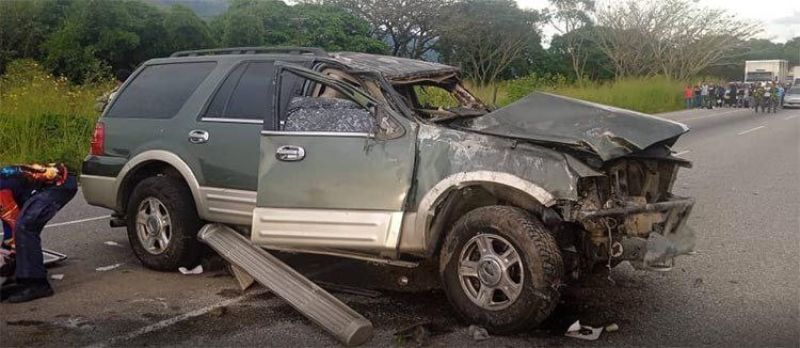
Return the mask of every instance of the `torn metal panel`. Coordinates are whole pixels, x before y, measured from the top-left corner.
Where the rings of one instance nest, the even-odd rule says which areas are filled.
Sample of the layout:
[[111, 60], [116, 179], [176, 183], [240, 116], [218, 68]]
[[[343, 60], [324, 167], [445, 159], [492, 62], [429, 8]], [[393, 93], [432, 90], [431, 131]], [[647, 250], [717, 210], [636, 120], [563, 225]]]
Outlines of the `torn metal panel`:
[[349, 52], [339, 52], [331, 54], [332, 59], [354, 69], [375, 72], [379, 72], [388, 79], [393, 80], [413, 79], [419, 77], [457, 73], [459, 69], [455, 67], [442, 64], [411, 59], [363, 53]]
[[483, 116], [462, 120], [456, 126], [469, 130], [510, 138], [561, 144], [585, 149], [596, 153], [605, 161], [624, 156], [647, 148], [657, 143], [673, 144], [679, 136], [688, 131], [688, 127], [679, 123], [636, 112], [546, 93], [534, 93], [517, 102]]

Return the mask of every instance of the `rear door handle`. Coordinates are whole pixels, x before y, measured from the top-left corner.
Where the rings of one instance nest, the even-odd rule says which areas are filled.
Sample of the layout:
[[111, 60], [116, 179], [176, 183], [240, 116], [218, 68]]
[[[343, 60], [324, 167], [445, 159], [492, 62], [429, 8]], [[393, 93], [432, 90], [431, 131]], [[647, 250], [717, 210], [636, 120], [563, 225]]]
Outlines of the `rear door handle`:
[[294, 161], [298, 161], [302, 160], [305, 156], [305, 151], [303, 147], [291, 145], [285, 145], [280, 147], [276, 151], [276, 159], [289, 162]]
[[189, 136], [188, 139], [191, 143], [195, 144], [199, 144], [208, 142], [209, 138], [209, 134], [207, 131], [203, 130], [193, 130], [189, 132]]

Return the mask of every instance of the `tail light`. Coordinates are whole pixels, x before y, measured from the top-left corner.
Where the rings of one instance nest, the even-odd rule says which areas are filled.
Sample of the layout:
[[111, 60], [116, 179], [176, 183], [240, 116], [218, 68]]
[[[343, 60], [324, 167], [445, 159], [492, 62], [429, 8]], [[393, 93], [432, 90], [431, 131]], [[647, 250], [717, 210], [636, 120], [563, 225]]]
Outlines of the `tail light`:
[[91, 142], [90, 155], [100, 156], [104, 154], [105, 132], [105, 125], [101, 122], [97, 122], [94, 130]]

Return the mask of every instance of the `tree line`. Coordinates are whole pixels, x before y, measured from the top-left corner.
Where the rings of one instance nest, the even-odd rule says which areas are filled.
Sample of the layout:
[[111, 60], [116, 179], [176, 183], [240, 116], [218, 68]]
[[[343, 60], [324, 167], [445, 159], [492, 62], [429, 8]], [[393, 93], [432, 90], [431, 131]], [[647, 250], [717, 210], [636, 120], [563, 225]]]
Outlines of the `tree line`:
[[[116, 71], [133, 69], [147, 59], [166, 56], [178, 50], [243, 46], [315, 46], [331, 51], [350, 50], [438, 61], [460, 66], [467, 78], [480, 85], [534, 74], [540, 76], [562, 76], [573, 81], [613, 79], [630, 76], [664, 75], [683, 80], [697, 75], [712, 74], [733, 80], [741, 78], [744, 60], [756, 58], [787, 59], [794, 65], [800, 64], [800, 36], [782, 44], [752, 38], [760, 32], [758, 23], [749, 23], [724, 11], [702, 7], [692, 0], [665, 0], [654, 2], [620, 0], [598, 8], [594, 0], [550, 0], [550, 7], [542, 11], [521, 9], [514, 0], [301, 0], [292, 6], [280, 0], [230, 0], [225, 11], [207, 20], [201, 18], [190, 8], [178, 4], [165, 9], [137, 0], [12, 0], [0, 2], [0, 74], [11, 59], [32, 58], [41, 62], [52, 72], [80, 83], [109, 77]], [[541, 30], [547, 24], [557, 30], [547, 48], [543, 48]]]

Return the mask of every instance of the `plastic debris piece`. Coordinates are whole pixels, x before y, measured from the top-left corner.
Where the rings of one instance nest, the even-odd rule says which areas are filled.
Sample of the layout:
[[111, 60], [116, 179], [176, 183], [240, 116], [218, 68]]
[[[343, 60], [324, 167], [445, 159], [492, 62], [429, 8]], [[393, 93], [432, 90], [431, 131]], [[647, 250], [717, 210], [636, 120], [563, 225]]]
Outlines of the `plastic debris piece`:
[[121, 266], [123, 264], [121, 263], [117, 263], [115, 264], [96, 268], [96, 271], [98, 271], [102, 272], [112, 270], [117, 268]]
[[49, 277], [52, 279], [57, 280], [62, 280], [64, 278], [64, 274], [53, 274]]
[[202, 265], [198, 265], [192, 269], [188, 269], [185, 267], [180, 267], [178, 268], [179, 272], [185, 275], [194, 275], [201, 274], [203, 273], [203, 269]]
[[104, 244], [106, 245], [119, 247], [122, 245], [118, 243], [113, 241], [105, 241]]
[[474, 325], [470, 325], [468, 329], [468, 331], [473, 340], [477, 341], [481, 341], [486, 340], [490, 338], [488, 331], [484, 328], [479, 326]]
[[593, 341], [598, 339], [604, 328], [596, 328], [588, 326], [582, 325], [577, 321], [570, 326], [565, 334], [566, 338], [567, 337]]
[[241, 290], [244, 291], [254, 284], [255, 280], [251, 275], [242, 269], [238, 266], [231, 264], [231, 271], [233, 274], [239, 285]]
[[614, 332], [619, 330], [619, 326], [615, 323], [613, 323], [606, 326], [605, 327], [605, 331], [608, 332]]

